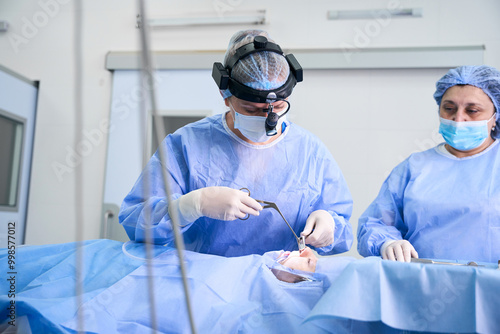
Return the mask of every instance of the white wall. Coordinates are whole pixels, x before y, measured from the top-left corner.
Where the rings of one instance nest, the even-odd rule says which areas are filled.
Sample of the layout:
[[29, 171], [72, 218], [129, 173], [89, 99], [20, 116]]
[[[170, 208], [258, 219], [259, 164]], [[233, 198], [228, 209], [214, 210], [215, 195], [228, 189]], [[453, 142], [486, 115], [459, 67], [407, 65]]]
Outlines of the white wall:
[[[357, 47], [375, 47], [485, 45], [485, 64], [500, 68], [500, 2], [496, 0], [422, 0], [418, 1], [400, 0], [317, 1], [294, 0], [254, 1], [244, 0], [177, 1], [156, 0], [147, 2], [151, 18], [169, 15], [181, 15], [198, 12], [216, 13], [217, 7], [228, 10], [267, 9], [269, 23], [262, 27], [284, 48], [338, 48], [348, 44]], [[356, 71], [335, 71], [335, 77], [315, 75], [314, 83], [305, 81], [298, 95], [318, 91], [323, 93], [311, 97], [309, 103], [300, 102], [294, 110], [295, 121], [318, 134], [327, 144], [345, 173], [355, 201], [355, 211], [352, 222], [355, 229], [358, 216], [376, 194], [384, 177], [401, 158], [416, 150], [422, 149], [422, 143], [432, 139], [434, 105], [431, 96], [434, 83], [445, 70], [408, 70], [409, 77], [402, 83], [396, 70], [376, 70], [365, 72], [360, 76], [373, 78], [372, 82], [356, 82]], [[7, 20], [11, 26], [9, 32], [0, 34], [0, 64], [33, 80], [41, 81], [26, 240], [30, 245], [75, 241], [74, 171], [55, 173], [53, 163], [69, 166], [68, 159], [74, 146], [73, 53], [73, 3], [69, 0], [0, 0], [0, 20]], [[109, 117], [112, 74], [104, 68], [105, 54], [110, 51], [138, 51], [138, 32], [135, 26], [136, 2], [131, 0], [85, 0], [83, 4], [84, 42], [84, 129], [88, 132], [102, 131], [102, 122]], [[102, 195], [106, 150], [106, 138], [97, 136], [88, 154], [75, 166], [83, 169], [84, 239], [99, 238]], [[233, 32], [245, 27], [219, 27], [158, 29], [151, 32], [153, 50], [224, 50]], [[333, 9], [386, 8], [391, 6], [423, 7], [423, 19], [391, 19], [382, 26], [375, 20], [326, 21], [326, 11]], [[325, 121], [319, 126], [312, 124], [307, 116], [317, 112]], [[412, 111], [399, 113], [401, 108]]]

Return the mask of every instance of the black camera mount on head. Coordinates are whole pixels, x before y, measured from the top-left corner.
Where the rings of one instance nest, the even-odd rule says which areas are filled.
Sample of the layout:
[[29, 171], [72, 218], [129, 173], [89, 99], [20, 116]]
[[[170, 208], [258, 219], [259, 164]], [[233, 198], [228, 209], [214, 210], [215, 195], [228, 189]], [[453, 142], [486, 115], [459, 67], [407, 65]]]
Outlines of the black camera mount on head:
[[[236, 97], [250, 102], [261, 103], [270, 103], [287, 98], [291, 94], [296, 83], [303, 81], [303, 72], [302, 68], [296, 59], [292, 54], [284, 55], [282, 50], [279, 45], [268, 41], [266, 37], [262, 36], [256, 36], [253, 42], [243, 45], [236, 50], [234, 55], [228, 59], [226, 66], [219, 62], [215, 62], [213, 66], [212, 76], [220, 90], [228, 89]], [[290, 74], [287, 80], [281, 87], [271, 90], [259, 90], [251, 88], [237, 81], [231, 77], [231, 72], [236, 63], [250, 54], [264, 51], [273, 52], [284, 56], [290, 68]]]

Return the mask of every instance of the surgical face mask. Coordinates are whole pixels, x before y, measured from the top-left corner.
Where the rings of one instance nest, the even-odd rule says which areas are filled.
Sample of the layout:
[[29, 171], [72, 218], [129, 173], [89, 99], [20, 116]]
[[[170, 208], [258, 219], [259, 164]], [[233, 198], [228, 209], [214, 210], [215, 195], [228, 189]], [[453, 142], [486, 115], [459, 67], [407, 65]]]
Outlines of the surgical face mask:
[[488, 127], [488, 123], [496, 114], [495, 112], [489, 120], [477, 121], [457, 122], [440, 117], [440, 125], [439, 132], [443, 137], [447, 144], [458, 150], [465, 151], [474, 149], [483, 144], [490, 134], [490, 130]]
[[[256, 116], [251, 116], [243, 115], [237, 112], [233, 108], [235, 116], [234, 121], [234, 127], [240, 131], [245, 137], [253, 142], [257, 143], [261, 143], [267, 141], [272, 137], [267, 136], [265, 127], [266, 117]], [[278, 127], [281, 127], [282, 122], [286, 119], [286, 115], [285, 115], [279, 119], [278, 123]]]
[[234, 123], [234, 127], [240, 131], [245, 137], [253, 142], [259, 143], [267, 141], [269, 138], [266, 133], [265, 126], [266, 117], [255, 116], [251, 116], [243, 115], [235, 111], [234, 110], [235, 116]]

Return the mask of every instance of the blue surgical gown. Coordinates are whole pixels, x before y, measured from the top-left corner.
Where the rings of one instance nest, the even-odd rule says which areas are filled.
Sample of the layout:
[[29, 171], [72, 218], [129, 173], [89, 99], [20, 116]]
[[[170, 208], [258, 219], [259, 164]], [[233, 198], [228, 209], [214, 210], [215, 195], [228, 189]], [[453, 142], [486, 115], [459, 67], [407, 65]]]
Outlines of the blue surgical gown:
[[473, 156], [462, 158], [446, 155], [437, 147], [421, 152], [413, 154], [395, 168], [384, 182], [376, 199], [360, 217], [358, 228], [358, 252], [364, 256], [380, 255], [380, 248], [385, 241], [406, 239], [414, 246], [421, 258], [492, 262], [500, 261], [500, 157], [498, 141], [495, 141], [492, 145], [482, 152]]
[[[188, 125], [167, 136], [159, 148], [166, 153], [172, 196], [174, 200], [191, 191], [208, 186], [224, 186], [236, 189], [249, 188], [252, 198], [275, 202], [298, 236], [303, 229], [310, 212], [321, 209], [328, 211], [333, 217], [335, 225], [334, 244], [317, 249], [318, 253], [327, 255], [349, 251], [353, 241], [352, 230], [349, 220], [352, 210], [352, 198], [340, 169], [328, 150], [317, 137], [295, 124], [289, 123], [281, 136], [271, 144], [263, 146], [251, 145], [241, 140], [228, 128], [223, 114], [217, 114]], [[203, 253], [230, 256], [240, 256], [250, 254], [262, 254], [275, 249], [294, 250], [298, 249], [297, 241], [287, 225], [274, 209], [263, 209], [258, 216], [250, 216], [248, 220], [224, 221], [203, 217], [181, 228], [186, 249]], [[146, 219], [150, 219], [151, 233], [155, 243], [173, 244], [173, 234], [161, 172], [162, 166], [157, 151], [150, 160], [131, 191], [125, 198], [120, 209], [119, 219], [131, 240], [145, 241]]]

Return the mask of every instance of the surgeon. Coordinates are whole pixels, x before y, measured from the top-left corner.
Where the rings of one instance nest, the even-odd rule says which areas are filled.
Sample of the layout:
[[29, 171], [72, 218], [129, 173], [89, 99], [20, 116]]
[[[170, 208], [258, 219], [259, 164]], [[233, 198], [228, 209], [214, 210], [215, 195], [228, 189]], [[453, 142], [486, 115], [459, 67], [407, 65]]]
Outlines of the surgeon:
[[412, 258], [423, 258], [491, 262], [497, 262], [500, 258], [500, 157], [498, 141], [499, 135], [500, 73], [497, 69], [487, 66], [463, 66], [451, 70], [437, 82], [434, 97], [439, 107], [440, 133], [446, 141], [431, 149], [411, 155], [394, 169], [385, 181], [376, 199], [360, 217], [358, 229], [358, 252], [364, 256], [381, 256], [385, 259], [410, 262]]
[[[145, 241], [147, 227], [155, 243], [173, 244], [172, 215], [178, 215], [186, 249], [204, 253], [228, 256], [260, 254], [277, 249], [293, 251], [298, 249], [297, 240], [285, 221], [276, 210], [264, 207], [255, 199], [275, 202], [296, 235], [306, 236], [305, 242], [320, 255], [341, 253], [350, 249], [353, 239], [351, 226], [349, 220], [352, 210], [352, 198], [340, 169], [324, 144], [316, 136], [286, 119], [292, 104], [288, 99], [296, 83], [302, 81], [302, 69], [293, 55], [285, 55], [279, 46], [273, 42], [266, 32], [259, 30], [238, 31], [231, 39], [223, 63], [215, 63], [212, 75], [227, 107], [227, 112], [209, 117], [183, 127], [165, 138], [122, 203], [119, 219], [131, 240]], [[162, 168], [168, 171], [173, 202], [167, 202], [162, 175]], [[167, 157], [165, 164], [160, 163], [159, 150], [163, 150]], [[314, 110], [304, 111], [313, 114]]]

